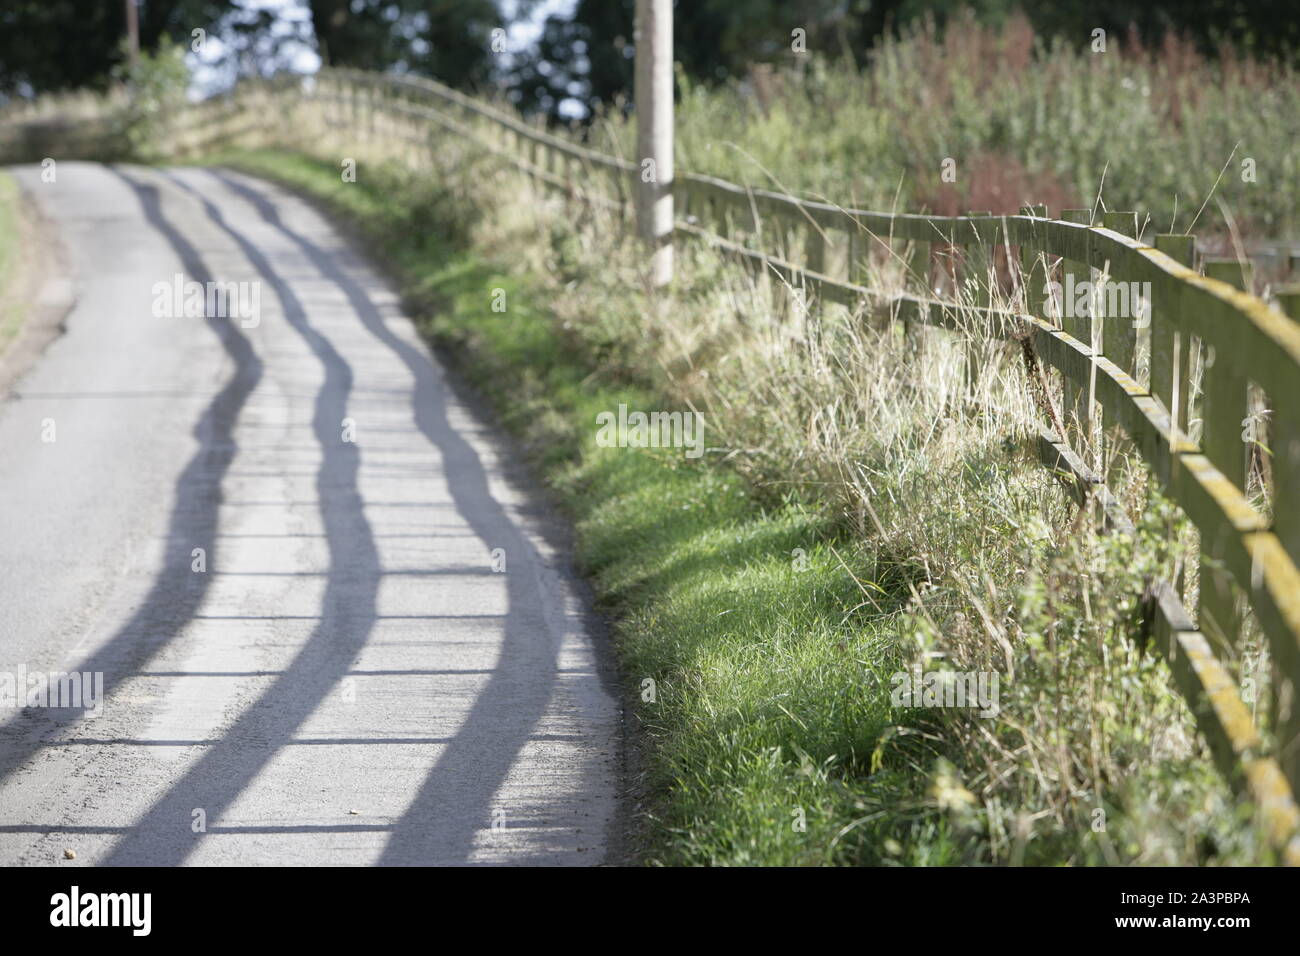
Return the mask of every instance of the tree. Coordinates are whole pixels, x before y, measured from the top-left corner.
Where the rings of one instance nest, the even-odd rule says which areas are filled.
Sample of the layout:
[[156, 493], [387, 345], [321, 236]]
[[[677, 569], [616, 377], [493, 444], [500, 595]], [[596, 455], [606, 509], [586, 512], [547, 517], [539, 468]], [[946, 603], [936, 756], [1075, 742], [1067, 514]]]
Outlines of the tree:
[[[123, 62], [121, 43], [126, 31], [125, 4], [120, 0], [86, 3], [69, 0], [7, 0], [0, 8], [0, 96], [31, 95], [77, 88], [105, 89], [111, 81], [113, 70]], [[139, 8], [140, 50], [153, 53], [165, 39], [188, 45], [194, 28], [212, 29], [236, 5], [216, 0], [151, 0]]]
[[493, 29], [504, 29], [504, 21], [493, 0], [426, 0], [422, 2], [397, 2], [389, 0], [309, 0], [319, 52], [325, 64], [373, 70], [409, 71], [437, 78], [449, 84], [472, 89], [483, 87], [493, 78], [495, 60], [491, 45]]
[[[694, 0], [675, 4], [675, 59], [692, 79], [714, 83], [744, 75], [754, 63], [784, 60], [792, 56], [793, 30], [802, 30], [809, 49], [839, 53], [857, 46], [865, 53], [869, 39], [883, 31], [902, 0], [747, 0]], [[579, 0], [571, 16], [549, 16], [535, 49], [515, 63], [509, 79], [512, 96], [522, 109], [557, 114], [564, 99], [575, 100], [588, 110], [607, 108], [629, 96], [632, 82], [634, 0]]]

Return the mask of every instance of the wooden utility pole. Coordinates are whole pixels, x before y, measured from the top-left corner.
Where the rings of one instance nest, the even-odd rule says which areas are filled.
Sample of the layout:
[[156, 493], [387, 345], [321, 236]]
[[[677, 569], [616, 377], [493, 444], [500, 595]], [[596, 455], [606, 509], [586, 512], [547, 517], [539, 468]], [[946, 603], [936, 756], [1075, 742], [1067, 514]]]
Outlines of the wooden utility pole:
[[637, 117], [637, 151], [638, 161], [636, 203], [639, 235], [649, 244], [651, 252], [651, 280], [654, 287], [662, 287], [671, 281], [673, 273], [672, 231], [674, 214], [673, 207], [673, 39], [672, 0], [636, 0], [634, 101]]
[[138, 64], [139, 52], [139, 32], [137, 4], [136, 0], [124, 0], [128, 42], [128, 46], [130, 57], [130, 64], [133, 74]]

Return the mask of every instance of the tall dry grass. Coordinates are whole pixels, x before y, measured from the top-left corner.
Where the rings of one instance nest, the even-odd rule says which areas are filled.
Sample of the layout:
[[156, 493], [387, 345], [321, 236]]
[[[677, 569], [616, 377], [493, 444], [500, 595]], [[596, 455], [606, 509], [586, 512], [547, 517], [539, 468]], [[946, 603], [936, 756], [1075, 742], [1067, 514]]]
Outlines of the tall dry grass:
[[[1162, 231], [1183, 232], [1211, 191], [1224, 200], [1245, 236], [1293, 238], [1300, 232], [1300, 154], [1293, 148], [1300, 128], [1300, 80], [1292, 68], [1223, 50], [1217, 61], [1206, 60], [1188, 40], [1170, 34], [1159, 45], [1143, 46], [1133, 37], [1110, 35], [1104, 54], [1092, 52], [1089, 36], [1074, 42], [1039, 38], [1024, 18], [1014, 16], [1002, 28], [957, 19], [943, 31], [923, 21], [882, 42], [863, 71], [812, 52], [759, 83], [743, 82], [720, 88], [696, 86], [682, 78], [677, 132], [678, 168], [717, 175], [737, 182], [872, 208], [894, 208], [950, 215], [976, 209], [1015, 214], [1023, 204], [1046, 203], [1050, 211], [1088, 205], [1101, 193], [1109, 209], [1138, 209]], [[595, 146], [616, 145], [622, 156], [634, 155], [634, 127], [613, 115], [592, 130]], [[1227, 223], [1214, 202], [1195, 225], [1204, 238], [1226, 235]], [[957, 181], [945, 183], [939, 173], [946, 157], [957, 162]], [[1243, 181], [1241, 163], [1254, 160], [1255, 182]]]

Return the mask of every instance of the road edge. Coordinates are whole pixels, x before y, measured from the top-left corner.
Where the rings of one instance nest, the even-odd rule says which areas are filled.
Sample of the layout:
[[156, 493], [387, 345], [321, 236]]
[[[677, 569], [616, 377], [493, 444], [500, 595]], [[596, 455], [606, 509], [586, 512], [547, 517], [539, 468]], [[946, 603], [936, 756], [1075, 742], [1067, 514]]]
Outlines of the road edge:
[[18, 254], [9, 283], [0, 292], [0, 309], [15, 303], [25, 306], [26, 314], [16, 335], [0, 352], [0, 401], [10, 397], [18, 381], [34, 364], [47, 347], [63, 334], [67, 317], [80, 297], [74, 279], [69, 254], [52, 221], [43, 212], [38, 201], [12, 166], [5, 169], [18, 186], [17, 194]]

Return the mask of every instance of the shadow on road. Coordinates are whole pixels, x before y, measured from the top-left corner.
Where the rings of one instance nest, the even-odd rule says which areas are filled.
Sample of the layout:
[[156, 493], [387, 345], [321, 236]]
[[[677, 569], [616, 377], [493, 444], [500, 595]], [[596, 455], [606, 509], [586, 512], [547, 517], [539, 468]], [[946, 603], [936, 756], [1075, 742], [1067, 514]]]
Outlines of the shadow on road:
[[379, 559], [357, 485], [360, 457], [357, 444], [341, 440], [339, 426], [345, 417], [353, 379], [351, 367], [324, 336], [311, 326], [300, 300], [262, 252], [226, 223], [219, 209], [172, 176], [169, 182], [196, 197], [211, 220], [231, 237], [280, 301], [283, 315], [320, 361], [325, 374], [316, 396], [311, 428], [322, 453], [315, 486], [330, 558], [319, 624], [286, 669], [222, 734], [116, 846], [105, 862], [109, 865], [175, 865], [183, 862], [204, 835], [192, 833], [188, 822], [194, 808], [201, 807], [214, 822], [269, 763], [326, 696], [336, 690], [366, 642], [375, 620], [380, 571]]
[[389, 865], [457, 864], [468, 860], [475, 836], [491, 823], [492, 801], [545, 709], [554, 685], [562, 624], [548, 619], [546, 598], [537, 573], [541, 558], [490, 492], [484, 468], [473, 448], [449, 423], [443, 383], [425, 351], [395, 335], [363, 288], [341, 268], [335, 258], [283, 222], [274, 204], [248, 184], [224, 172], [210, 172], [211, 176], [252, 205], [265, 220], [298, 246], [321, 274], [337, 285], [367, 329], [402, 360], [414, 378], [414, 414], [418, 430], [439, 450], [455, 507], [486, 548], [504, 548], [510, 563], [506, 578], [508, 605], [498, 662], [465, 721], [441, 755], [403, 817], [397, 822], [379, 863]]

